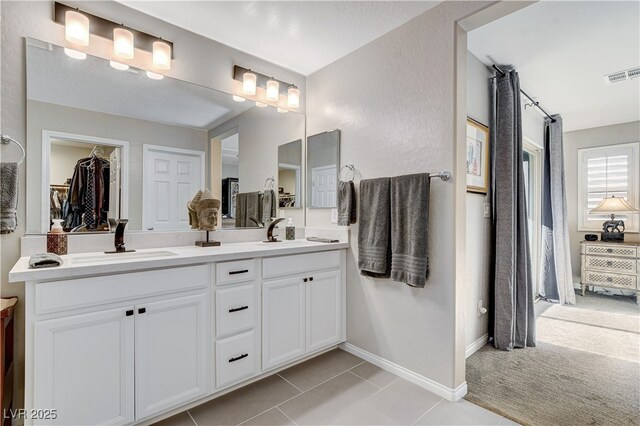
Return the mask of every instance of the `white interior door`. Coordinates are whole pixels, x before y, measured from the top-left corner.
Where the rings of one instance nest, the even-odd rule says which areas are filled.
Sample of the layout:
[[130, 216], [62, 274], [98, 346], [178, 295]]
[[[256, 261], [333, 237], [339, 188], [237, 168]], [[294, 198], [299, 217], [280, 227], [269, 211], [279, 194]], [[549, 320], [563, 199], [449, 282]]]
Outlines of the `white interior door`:
[[144, 218], [143, 229], [152, 230], [174, 230], [189, 229], [187, 203], [195, 195], [197, 191], [204, 188], [204, 152], [144, 145], [144, 162], [145, 168], [143, 180], [144, 204], [143, 203]]
[[315, 207], [326, 208], [337, 207], [337, 198], [336, 194], [337, 190], [337, 174], [336, 165], [312, 168], [312, 206]]

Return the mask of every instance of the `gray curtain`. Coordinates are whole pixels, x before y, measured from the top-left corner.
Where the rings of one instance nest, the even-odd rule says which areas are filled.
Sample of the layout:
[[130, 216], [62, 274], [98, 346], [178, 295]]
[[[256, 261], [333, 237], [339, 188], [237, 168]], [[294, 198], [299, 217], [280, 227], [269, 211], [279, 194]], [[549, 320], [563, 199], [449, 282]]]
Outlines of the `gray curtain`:
[[493, 282], [493, 335], [495, 348], [509, 350], [520, 347], [535, 346], [535, 333], [534, 292], [530, 259], [523, 163], [521, 111], [519, 79], [517, 72], [508, 69], [505, 76], [496, 75], [492, 123], [493, 139], [493, 183], [492, 188], [494, 204], [493, 239], [494, 243]]
[[542, 223], [542, 252], [541, 263], [542, 267], [541, 276], [543, 287], [540, 295], [551, 301], [567, 304], [575, 304], [575, 293], [573, 287], [567, 212], [563, 148], [563, 131], [562, 118], [556, 114], [552, 119], [546, 118], [545, 123]]

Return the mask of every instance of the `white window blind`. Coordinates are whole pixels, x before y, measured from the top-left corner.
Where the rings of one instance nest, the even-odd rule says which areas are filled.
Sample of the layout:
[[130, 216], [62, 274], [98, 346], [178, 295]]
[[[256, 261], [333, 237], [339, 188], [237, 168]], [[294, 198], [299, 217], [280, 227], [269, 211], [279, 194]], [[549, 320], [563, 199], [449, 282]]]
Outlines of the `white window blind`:
[[[625, 198], [632, 205], [636, 207], [640, 198], [638, 194], [638, 173], [640, 172], [639, 143], [615, 145], [578, 150], [578, 155], [581, 168], [579, 187], [579, 218], [580, 230], [588, 231], [601, 229], [602, 222], [609, 219], [611, 215], [603, 214], [589, 214], [590, 210], [597, 206], [603, 198], [613, 196]], [[620, 214], [615, 217], [626, 221], [627, 231], [638, 231], [636, 214]]]

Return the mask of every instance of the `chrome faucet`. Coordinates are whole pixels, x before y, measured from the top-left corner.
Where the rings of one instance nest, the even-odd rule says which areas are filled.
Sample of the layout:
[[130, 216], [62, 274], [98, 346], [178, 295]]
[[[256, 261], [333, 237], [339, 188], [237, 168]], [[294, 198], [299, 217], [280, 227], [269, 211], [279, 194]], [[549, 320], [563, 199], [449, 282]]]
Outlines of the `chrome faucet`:
[[135, 252], [135, 250], [126, 250], [124, 242], [124, 231], [126, 226], [128, 222], [128, 219], [120, 219], [116, 220], [112, 219], [109, 219], [110, 229], [115, 223], [115, 237], [114, 241], [115, 251], [105, 251], [106, 254], [122, 253], [127, 252]]
[[271, 222], [271, 223], [268, 228], [267, 235], [267, 240], [264, 242], [279, 242], [282, 240], [279, 240], [275, 237], [273, 236], [273, 232], [276, 225], [281, 222], [285, 220], [285, 218], [279, 218]]

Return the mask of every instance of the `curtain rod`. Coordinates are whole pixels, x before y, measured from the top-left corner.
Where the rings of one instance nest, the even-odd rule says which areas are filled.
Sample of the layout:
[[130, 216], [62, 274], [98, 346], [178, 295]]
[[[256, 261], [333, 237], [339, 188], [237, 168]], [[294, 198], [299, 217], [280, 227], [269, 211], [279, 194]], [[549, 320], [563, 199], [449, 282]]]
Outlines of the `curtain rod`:
[[[537, 108], [544, 114], [553, 122], [556, 122], [556, 120], [542, 108], [539, 104], [540, 103], [536, 101], [524, 91], [525, 90], [520, 89], [520, 92], [534, 104], [532, 105]], [[500, 69], [497, 65], [493, 64], [492, 67], [496, 72], [500, 73], [502, 77], [506, 76], [506, 73]]]

